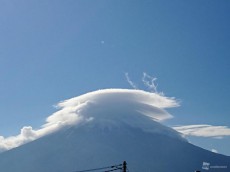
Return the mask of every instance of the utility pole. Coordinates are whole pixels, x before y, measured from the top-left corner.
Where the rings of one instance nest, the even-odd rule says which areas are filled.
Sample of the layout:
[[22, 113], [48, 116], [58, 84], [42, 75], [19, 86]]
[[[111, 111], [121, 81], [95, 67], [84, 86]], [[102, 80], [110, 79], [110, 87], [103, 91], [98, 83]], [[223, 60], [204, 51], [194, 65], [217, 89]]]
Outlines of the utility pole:
[[126, 172], [127, 170], [127, 164], [125, 160], [123, 163], [123, 172]]

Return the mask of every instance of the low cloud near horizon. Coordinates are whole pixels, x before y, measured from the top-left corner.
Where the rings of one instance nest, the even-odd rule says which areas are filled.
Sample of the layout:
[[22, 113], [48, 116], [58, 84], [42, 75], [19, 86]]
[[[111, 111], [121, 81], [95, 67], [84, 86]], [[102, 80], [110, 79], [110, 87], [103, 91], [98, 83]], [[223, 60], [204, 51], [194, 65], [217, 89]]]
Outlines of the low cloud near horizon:
[[230, 128], [226, 126], [216, 126], [204, 124], [201, 124], [197, 125], [193, 125], [177, 126], [172, 128], [179, 132], [185, 135], [186, 136], [206, 137], [210, 137], [220, 139], [224, 137], [225, 136], [230, 136]]

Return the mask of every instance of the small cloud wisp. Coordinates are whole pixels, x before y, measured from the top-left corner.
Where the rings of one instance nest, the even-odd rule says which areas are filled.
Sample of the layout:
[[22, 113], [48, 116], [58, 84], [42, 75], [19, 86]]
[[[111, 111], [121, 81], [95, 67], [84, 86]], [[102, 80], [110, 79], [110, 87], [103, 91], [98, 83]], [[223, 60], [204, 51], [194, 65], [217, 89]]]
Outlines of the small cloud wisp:
[[138, 88], [135, 83], [131, 80], [128, 73], [125, 73], [125, 75], [126, 79], [130, 86], [134, 89], [138, 89]]
[[229, 128], [226, 126], [216, 126], [204, 124], [199, 124], [201, 125], [193, 125], [177, 126], [172, 128], [183, 134], [186, 136], [206, 137], [218, 138], [219, 139], [224, 137], [225, 136], [230, 136], [230, 128]]

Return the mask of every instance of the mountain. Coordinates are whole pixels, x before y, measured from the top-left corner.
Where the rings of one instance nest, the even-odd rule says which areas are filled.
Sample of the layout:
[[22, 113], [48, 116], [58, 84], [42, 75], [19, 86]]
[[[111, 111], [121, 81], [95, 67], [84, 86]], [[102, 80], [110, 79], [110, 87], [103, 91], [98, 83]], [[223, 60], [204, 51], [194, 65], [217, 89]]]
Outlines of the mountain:
[[[176, 131], [159, 123], [161, 113], [164, 118], [168, 115], [162, 108], [165, 104], [160, 109], [160, 104], [156, 105], [160, 101], [156, 101], [156, 95], [152, 95], [155, 101], [154, 105], [146, 102], [141, 99], [138, 91], [130, 92], [126, 90], [112, 90], [114, 91], [94, 93], [83, 98], [71, 99], [61, 103], [62, 109], [48, 118], [45, 128], [49, 126], [53, 118], [61, 115], [64, 122], [69, 114], [68, 121], [74, 121], [74, 123], [63, 124], [55, 130], [33, 141], [4, 152], [0, 154], [0, 167], [1, 171], [8, 172], [22, 171], [23, 172], [72, 172], [81, 170], [107, 166], [121, 163], [126, 159], [128, 168], [130, 172], [176, 172], [180, 171], [193, 172], [196, 170], [207, 171], [202, 168], [203, 162], [210, 163], [208, 171], [228, 172], [230, 167], [230, 157], [214, 153], [195, 146], [191, 144]], [[75, 112], [78, 116], [78, 120], [74, 120], [72, 112]]]

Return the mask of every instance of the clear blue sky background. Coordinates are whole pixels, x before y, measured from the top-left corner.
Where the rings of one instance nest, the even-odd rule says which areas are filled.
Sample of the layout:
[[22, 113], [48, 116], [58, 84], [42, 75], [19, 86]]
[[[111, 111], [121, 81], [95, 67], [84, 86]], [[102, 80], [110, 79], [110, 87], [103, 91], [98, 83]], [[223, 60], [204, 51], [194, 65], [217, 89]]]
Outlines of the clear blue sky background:
[[[229, 102], [230, 93], [229, 89], [230, 81], [230, 1], [226, 0], [201, 1], [197, 0], [186, 1], [182, 0], [95, 0], [20, 0], [0, 0], [0, 135], [7, 136], [17, 134], [22, 126], [31, 125], [36, 128], [43, 124], [46, 117], [56, 110], [51, 106], [62, 100], [73, 97], [91, 91], [104, 88], [130, 88], [123, 73], [128, 72], [133, 81], [137, 83], [140, 88], [144, 88], [141, 82], [142, 73], [145, 72], [158, 78], [158, 90], [162, 91], [168, 96], [174, 96], [182, 102], [180, 107], [169, 111], [176, 117], [166, 123], [169, 125], [205, 124], [230, 126], [230, 106]], [[191, 142], [208, 149], [214, 148], [222, 153], [230, 155], [230, 138], [220, 139], [191, 138]]]

